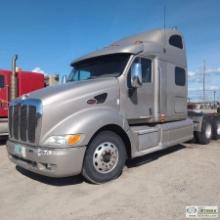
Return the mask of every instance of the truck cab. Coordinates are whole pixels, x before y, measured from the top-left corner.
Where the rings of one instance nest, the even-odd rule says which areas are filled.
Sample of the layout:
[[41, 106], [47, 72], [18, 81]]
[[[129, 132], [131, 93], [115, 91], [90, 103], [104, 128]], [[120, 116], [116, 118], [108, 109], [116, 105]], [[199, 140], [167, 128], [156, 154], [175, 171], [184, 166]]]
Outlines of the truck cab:
[[122, 171], [127, 158], [133, 158], [151, 153], [193, 139], [193, 121], [187, 116], [187, 68], [185, 44], [181, 32], [173, 29], [159, 29], [129, 37], [115, 42], [109, 46], [81, 57], [71, 63], [72, 70], [68, 78], [68, 83], [39, 90], [10, 102], [9, 117], [10, 134], [7, 146], [10, 160], [21, 167], [40, 174], [53, 177], [61, 177], [75, 175], [81, 173], [85, 178], [94, 183], [102, 183], [118, 177]]
[[3, 118], [7, 117], [8, 115], [8, 108], [9, 94], [9, 90], [8, 90], [10, 82], [10, 71], [2, 70], [0, 70], [0, 117]]

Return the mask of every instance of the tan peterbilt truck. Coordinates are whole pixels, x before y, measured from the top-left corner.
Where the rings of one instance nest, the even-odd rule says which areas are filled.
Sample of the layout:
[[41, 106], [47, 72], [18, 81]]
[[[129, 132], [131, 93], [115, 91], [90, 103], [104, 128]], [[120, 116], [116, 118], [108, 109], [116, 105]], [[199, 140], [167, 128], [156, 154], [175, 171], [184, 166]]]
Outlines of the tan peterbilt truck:
[[9, 113], [9, 122], [10, 134], [7, 147], [10, 160], [19, 166], [36, 173], [53, 177], [62, 177], [75, 175], [80, 173], [88, 180], [94, 183], [102, 183], [114, 179], [121, 174], [127, 158], [134, 158], [191, 140], [194, 135], [199, 143], [207, 144], [212, 137], [219, 138], [220, 134], [220, 122], [218, 117], [206, 115], [191, 110], [189, 116], [187, 108], [187, 67], [185, 46], [182, 35], [179, 31], [172, 29], [161, 29], [143, 33], [120, 40], [107, 47], [84, 56], [71, 63], [72, 70], [68, 78], [68, 83], [46, 88], [26, 95], [11, 102]]

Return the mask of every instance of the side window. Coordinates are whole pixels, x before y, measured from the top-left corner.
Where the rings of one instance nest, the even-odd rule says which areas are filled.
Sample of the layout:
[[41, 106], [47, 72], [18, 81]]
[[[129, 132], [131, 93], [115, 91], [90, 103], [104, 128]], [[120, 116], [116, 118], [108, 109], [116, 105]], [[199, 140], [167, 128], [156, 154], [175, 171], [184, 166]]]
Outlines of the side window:
[[175, 84], [178, 86], [185, 86], [186, 82], [186, 73], [184, 69], [179, 67], [175, 67]]
[[143, 58], [141, 59], [142, 67], [142, 75], [143, 83], [146, 83], [151, 82], [152, 68], [151, 60]]
[[170, 37], [169, 40], [169, 44], [173, 46], [178, 48], [183, 49], [183, 44], [181, 36], [177, 35], [174, 35]]
[[0, 88], [4, 88], [4, 76], [1, 76], [0, 74]]
[[[135, 63], [140, 63], [141, 61], [142, 71], [142, 77], [143, 83], [150, 83], [152, 79], [152, 61], [148, 59], [144, 58], [136, 57], [134, 61], [132, 62]], [[131, 79], [130, 81], [131, 75], [131, 67], [128, 73], [128, 77], [127, 84], [128, 88], [129, 88], [133, 87], [131, 85]]]

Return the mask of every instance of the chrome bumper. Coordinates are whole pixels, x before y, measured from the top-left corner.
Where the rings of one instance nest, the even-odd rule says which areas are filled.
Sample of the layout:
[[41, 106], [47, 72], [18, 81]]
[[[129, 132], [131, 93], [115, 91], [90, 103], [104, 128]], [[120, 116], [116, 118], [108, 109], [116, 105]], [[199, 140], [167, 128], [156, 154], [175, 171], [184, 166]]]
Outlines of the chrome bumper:
[[54, 149], [38, 147], [34, 147], [8, 141], [7, 143], [7, 147], [9, 159], [17, 165], [23, 168], [42, 175], [53, 177], [63, 177], [75, 175], [81, 173], [83, 161], [84, 156], [86, 147], [69, 148], [61, 149]]

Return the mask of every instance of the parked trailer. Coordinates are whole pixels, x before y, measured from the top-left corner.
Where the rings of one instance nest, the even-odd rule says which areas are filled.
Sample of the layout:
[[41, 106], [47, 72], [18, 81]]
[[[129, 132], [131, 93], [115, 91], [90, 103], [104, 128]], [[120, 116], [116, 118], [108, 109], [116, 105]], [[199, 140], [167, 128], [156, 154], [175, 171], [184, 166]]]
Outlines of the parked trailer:
[[[204, 115], [188, 113], [187, 108], [187, 67], [185, 47], [182, 35], [179, 31], [172, 29], [161, 29], [143, 33], [120, 40], [105, 48], [91, 53], [76, 60], [71, 63], [72, 69], [66, 84], [46, 88], [29, 94], [10, 102], [10, 135], [7, 147], [10, 160], [16, 164], [26, 169], [46, 176], [57, 177], [69, 176], [81, 173], [85, 178], [94, 183], [102, 183], [118, 177], [121, 173], [127, 158], [133, 158], [163, 149], [192, 139], [195, 134], [200, 144], [207, 144], [215, 132], [219, 132], [219, 127], [210, 126], [211, 117]], [[215, 121], [220, 120], [217, 115]]]
[[193, 120], [194, 126], [194, 135], [195, 141], [196, 141], [201, 144], [208, 144], [212, 138], [213, 139], [218, 140], [220, 137], [220, 113], [218, 110], [218, 108], [213, 110], [211, 109], [205, 109], [205, 111], [199, 108], [199, 105], [195, 103], [188, 103], [188, 116]]
[[44, 75], [40, 73], [35, 73], [21, 70], [16, 70], [16, 63], [17, 57], [16, 55], [13, 59], [13, 69], [12, 71], [4, 70], [0, 70], [0, 136], [4, 136], [8, 135], [8, 111], [9, 101], [17, 97], [33, 91], [44, 87]]

